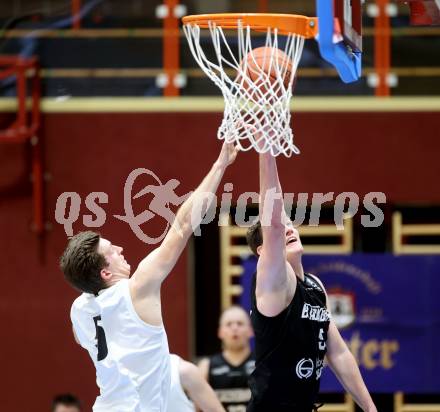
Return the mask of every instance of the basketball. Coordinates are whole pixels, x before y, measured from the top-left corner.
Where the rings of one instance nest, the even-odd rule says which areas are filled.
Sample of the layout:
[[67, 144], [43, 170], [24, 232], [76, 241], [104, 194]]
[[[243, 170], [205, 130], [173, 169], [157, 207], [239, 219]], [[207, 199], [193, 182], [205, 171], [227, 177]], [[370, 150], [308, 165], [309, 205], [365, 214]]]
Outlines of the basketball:
[[251, 81], [264, 93], [268, 82], [276, 88], [277, 79], [278, 75], [281, 75], [284, 87], [288, 89], [292, 71], [292, 62], [288, 55], [278, 48], [268, 47], [261, 47], [254, 49], [246, 55], [242, 62], [242, 67]]

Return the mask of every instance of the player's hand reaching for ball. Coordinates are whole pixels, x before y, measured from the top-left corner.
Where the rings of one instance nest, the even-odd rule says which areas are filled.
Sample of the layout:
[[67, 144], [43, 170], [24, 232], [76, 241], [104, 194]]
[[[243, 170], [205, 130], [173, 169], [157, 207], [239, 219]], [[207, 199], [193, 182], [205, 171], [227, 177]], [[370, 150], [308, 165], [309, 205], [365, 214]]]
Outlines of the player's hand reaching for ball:
[[240, 149], [233, 144], [234, 143], [228, 143], [224, 142], [221, 151], [217, 160], [218, 165], [225, 168], [234, 162]]

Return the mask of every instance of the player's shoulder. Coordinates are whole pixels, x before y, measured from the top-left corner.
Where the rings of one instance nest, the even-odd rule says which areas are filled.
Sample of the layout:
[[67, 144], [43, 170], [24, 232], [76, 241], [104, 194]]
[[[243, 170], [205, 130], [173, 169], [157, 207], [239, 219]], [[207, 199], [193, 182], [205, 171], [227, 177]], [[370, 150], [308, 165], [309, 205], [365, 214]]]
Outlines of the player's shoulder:
[[83, 294], [82, 294], [76, 298], [72, 303], [70, 311], [70, 317], [73, 323], [75, 321], [78, 316], [79, 312], [80, 314], [81, 312], [84, 307], [86, 301], [85, 300]]
[[180, 361], [181, 358], [178, 355], [170, 353], [169, 358], [170, 358], [170, 362], [171, 366], [174, 366], [179, 365]]
[[75, 298], [72, 304], [72, 307], [79, 308], [85, 305], [88, 299], [88, 294], [84, 293], [83, 293], [76, 298]]
[[90, 307], [94, 300], [94, 296], [91, 294], [86, 293], [82, 293], [81, 295], [76, 298], [73, 302], [71, 306], [71, 312], [81, 311], [85, 310]]
[[317, 275], [309, 273], [306, 273], [307, 276], [313, 281], [318, 284], [319, 288], [320, 287], [325, 294], [326, 292], [326, 290], [324, 285]]
[[172, 371], [175, 371], [175, 373], [180, 373], [180, 368], [182, 359], [178, 355], [170, 353], [170, 366]]
[[207, 357], [201, 359], [197, 362], [197, 366], [200, 371], [205, 379], [208, 380], [209, 375], [210, 363], [210, 359]]
[[104, 307], [117, 305], [121, 300], [125, 299], [129, 296], [128, 289], [128, 280], [124, 279], [107, 288], [100, 291], [96, 296], [90, 293], [83, 293], [74, 300], [71, 307], [71, 317], [100, 313]]
[[199, 360], [198, 360], [197, 364], [199, 368], [209, 368], [210, 364], [210, 357], [204, 357]]
[[89, 320], [95, 316], [100, 312], [100, 308], [95, 299], [94, 295], [90, 294], [83, 293], [75, 299], [71, 306], [70, 315], [71, 320], [74, 326], [82, 325], [83, 328], [85, 324], [87, 324]]
[[225, 364], [225, 360], [222, 353], [220, 352], [209, 357], [209, 365], [211, 368], [216, 366]]
[[114, 284], [100, 291], [96, 297], [96, 301], [102, 308], [107, 307], [114, 306], [118, 305], [121, 301], [125, 301], [131, 298], [129, 288], [129, 279], [121, 279]]
[[170, 358], [172, 362], [177, 362], [177, 363], [182, 359], [179, 355], [171, 353], [170, 354]]

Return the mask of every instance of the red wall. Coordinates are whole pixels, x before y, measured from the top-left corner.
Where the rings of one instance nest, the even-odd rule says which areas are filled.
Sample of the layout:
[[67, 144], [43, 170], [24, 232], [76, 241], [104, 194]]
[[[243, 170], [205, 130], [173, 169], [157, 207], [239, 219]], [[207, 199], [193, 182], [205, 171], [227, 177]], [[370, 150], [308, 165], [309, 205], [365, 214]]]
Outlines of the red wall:
[[[222, 115], [193, 113], [165, 114], [48, 114], [44, 116], [44, 128], [46, 168], [52, 179], [47, 183], [46, 206], [47, 219], [54, 225], [43, 239], [39, 239], [28, 230], [32, 211], [29, 184], [21, 178], [26, 171], [26, 150], [23, 146], [0, 145], [0, 160], [3, 172], [0, 177], [0, 215], [3, 286], [0, 293], [1, 347], [2, 366], [0, 408], [6, 411], [25, 411], [23, 399], [32, 399], [33, 412], [46, 411], [54, 393], [68, 391], [78, 394], [90, 406], [97, 393], [92, 365], [87, 356], [73, 341], [69, 316], [70, 305], [77, 293], [67, 285], [58, 269], [58, 259], [66, 243], [66, 236], [62, 227], [54, 221], [55, 200], [63, 191], [77, 191], [83, 199], [89, 192], [100, 191], [108, 193], [107, 220], [100, 232], [125, 248], [124, 254], [133, 267], [151, 248], [136, 238], [126, 223], [113, 219], [112, 214], [123, 214], [123, 185], [130, 172], [137, 167], [145, 167], [155, 172], [162, 181], [177, 177], [182, 183], [177, 192], [183, 194], [195, 187], [207, 171], [217, 155], [220, 145], [214, 136]], [[377, 113], [298, 113], [294, 118], [296, 142], [302, 152], [300, 156], [290, 159], [280, 159], [279, 166], [284, 192], [301, 192], [354, 191], [360, 194], [375, 191], [385, 191], [389, 203], [440, 203], [440, 193], [438, 189], [440, 136], [438, 129], [438, 113], [381, 114]], [[171, 350], [186, 356], [189, 352], [189, 323], [187, 258], [183, 256], [163, 289], [163, 309]], [[257, 155], [243, 152], [224, 178], [234, 184], [234, 194], [258, 189]], [[156, 217], [147, 225], [153, 232], [162, 230], [163, 221]], [[80, 219], [74, 226], [75, 232], [83, 228]], [[150, 183], [140, 181], [139, 186]]]

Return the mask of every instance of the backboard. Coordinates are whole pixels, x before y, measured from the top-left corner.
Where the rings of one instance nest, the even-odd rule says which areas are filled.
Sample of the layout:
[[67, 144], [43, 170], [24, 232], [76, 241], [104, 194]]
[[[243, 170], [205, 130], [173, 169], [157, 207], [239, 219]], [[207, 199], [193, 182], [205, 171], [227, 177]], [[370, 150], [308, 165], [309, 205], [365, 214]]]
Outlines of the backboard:
[[361, 75], [362, 37], [362, 16], [361, 12], [362, 0], [316, 0], [316, 12], [318, 19], [319, 34], [318, 39], [320, 52], [322, 57], [336, 68], [342, 80], [347, 83], [353, 82], [359, 79]]
[[344, 40], [354, 51], [362, 52], [362, 0], [334, 0], [335, 16], [339, 22]]

